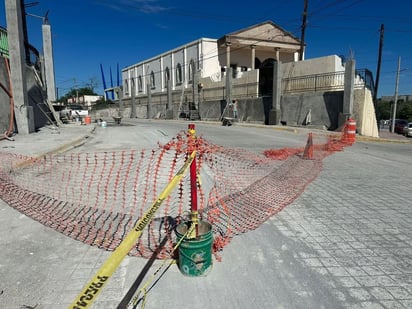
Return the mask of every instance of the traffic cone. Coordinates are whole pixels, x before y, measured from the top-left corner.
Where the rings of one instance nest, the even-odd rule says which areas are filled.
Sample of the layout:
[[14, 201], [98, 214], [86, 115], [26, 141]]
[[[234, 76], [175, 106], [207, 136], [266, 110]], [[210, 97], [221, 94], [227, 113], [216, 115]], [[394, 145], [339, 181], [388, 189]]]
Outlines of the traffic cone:
[[313, 140], [312, 133], [309, 133], [307, 143], [303, 153], [303, 159], [313, 159]]

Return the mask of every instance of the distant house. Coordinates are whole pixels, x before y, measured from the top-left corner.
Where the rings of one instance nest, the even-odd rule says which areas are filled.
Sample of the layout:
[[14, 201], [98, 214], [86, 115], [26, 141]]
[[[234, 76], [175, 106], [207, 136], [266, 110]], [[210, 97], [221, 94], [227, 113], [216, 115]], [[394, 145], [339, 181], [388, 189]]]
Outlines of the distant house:
[[82, 95], [77, 98], [78, 97], [71, 97], [67, 99], [67, 103], [70, 104], [80, 104], [90, 109], [97, 101], [102, 100], [103, 100], [103, 96], [95, 95]]

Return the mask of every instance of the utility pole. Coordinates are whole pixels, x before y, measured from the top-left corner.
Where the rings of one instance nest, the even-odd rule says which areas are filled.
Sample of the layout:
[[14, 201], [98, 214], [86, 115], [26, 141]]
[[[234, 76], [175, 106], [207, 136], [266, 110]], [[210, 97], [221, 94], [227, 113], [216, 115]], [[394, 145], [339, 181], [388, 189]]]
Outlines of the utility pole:
[[395, 88], [394, 103], [392, 119], [391, 128], [391, 132], [394, 132], [395, 123], [397, 106], [398, 92], [399, 79], [400, 69], [401, 58], [399, 55], [398, 60], [398, 65], [396, 81]]
[[307, 14], [308, 4], [308, 0], [304, 0], [304, 9], [302, 21], [300, 45], [299, 58], [300, 61], [304, 60], [303, 59], [304, 50], [305, 40], [305, 33], [307, 22]]
[[382, 55], [383, 44], [384, 38], [384, 24], [381, 24], [380, 33], [380, 39], [379, 46], [378, 59], [376, 75], [376, 80], [375, 85], [373, 101], [376, 110], [377, 102], [377, 98], [379, 82], [380, 74], [381, 63]]

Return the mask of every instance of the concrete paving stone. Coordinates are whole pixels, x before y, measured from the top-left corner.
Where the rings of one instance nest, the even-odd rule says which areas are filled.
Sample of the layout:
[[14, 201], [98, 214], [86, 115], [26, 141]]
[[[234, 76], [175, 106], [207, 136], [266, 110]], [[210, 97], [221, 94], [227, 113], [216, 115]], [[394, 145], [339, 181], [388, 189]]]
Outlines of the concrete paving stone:
[[367, 309], [381, 309], [385, 308], [381, 303], [377, 302], [373, 302], [365, 301], [366, 302], [361, 302], [361, 307]]
[[372, 287], [369, 291], [376, 299], [380, 301], [383, 300], [391, 300], [395, 298], [393, 296], [386, 288], [382, 287]]
[[385, 273], [380, 269], [376, 266], [372, 265], [368, 266], [361, 266], [361, 267], [368, 275], [373, 276], [380, 275], [384, 275]]
[[407, 291], [408, 289], [408, 292], [412, 294], [412, 284], [408, 284], [406, 283], [401, 286], [406, 289]]
[[336, 260], [336, 259], [332, 257], [330, 258], [320, 258], [321, 263], [326, 267], [340, 266], [339, 265], [339, 264]]
[[402, 285], [407, 285], [412, 284], [412, 276], [411, 274], [407, 274], [403, 273], [402, 274], [398, 274], [390, 275], [391, 279], [401, 284]]
[[382, 304], [385, 308], [390, 309], [403, 309], [405, 308], [402, 304], [401, 302], [395, 301], [381, 301]]
[[356, 262], [358, 266], [364, 266], [373, 265], [373, 263], [367, 256], [366, 258], [363, 254], [357, 258]]
[[360, 287], [361, 286], [353, 277], [349, 276], [343, 276], [336, 279], [338, 280], [338, 281], [343, 287], [348, 288]]
[[393, 295], [395, 299], [412, 299], [412, 295], [408, 290], [403, 287], [399, 287], [395, 286], [397, 287], [386, 287], [387, 290]]
[[[391, 277], [375, 276], [357, 276], [356, 275], [355, 280], [359, 282], [361, 286], [370, 287], [378, 286], [383, 283], [382, 282], [386, 283], [387, 286], [391, 286], [395, 285], [395, 281], [390, 278]], [[384, 278], [386, 279], [382, 279], [382, 277]], [[386, 285], [384, 284], [383, 284], [384, 286]]]
[[399, 301], [404, 307], [406, 309], [412, 308], [412, 301], [408, 300], [402, 300], [400, 301]]
[[349, 288], [348, 291], [351, 297], [354, 298], [355, 301], [362, 301], [371, 300], [373, 297], [369, 292], [367, 289], [359, 287], [355, 288]]
[[362, 267], [356, 266], [354, 267], [346, 267], [346, 271], [352, 276], [367, 276], [367, 274], [363, 269]]
[[383, 265], [378, 265], [378, 266], [384, 273], [388, 275], [391, 275], [398, 274], [396, 275], [403, 274], [403, 273], [400, 269], [395, 266], [396, 264], [391, 265], [389, 264], [381, 264]]
[[342, 276], [348, 276], [349, 274], [345, 269], [344, 267], [338, 266], [336, 267], [327, 267], [328, 272], [332, 275], [335, 276], [339, 277]]
[[[363, 249], [367, 248], [367, 246], [364, 242], [358, 241], [353, 241], [349, 243], [350, 246], [355, 249]], [[358, 237], [355, 239], [359, 239]]]

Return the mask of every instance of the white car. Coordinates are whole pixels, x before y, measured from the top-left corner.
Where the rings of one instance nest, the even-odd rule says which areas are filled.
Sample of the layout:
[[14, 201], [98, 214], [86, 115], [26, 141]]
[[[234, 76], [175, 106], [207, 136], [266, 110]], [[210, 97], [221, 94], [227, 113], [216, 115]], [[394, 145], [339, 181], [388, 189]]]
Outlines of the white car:
[[410, 122], [406, 124], [403, 129], [403, 135], [405, 135], [407, 137], [412, 137], [412, 122]]
[[80, 105], [69, 105], [68, 104], [67, 109], [70, 110], [72, 118], [73, 117], [81, 117], [88, 116], [88, 110], [83, 107]]

